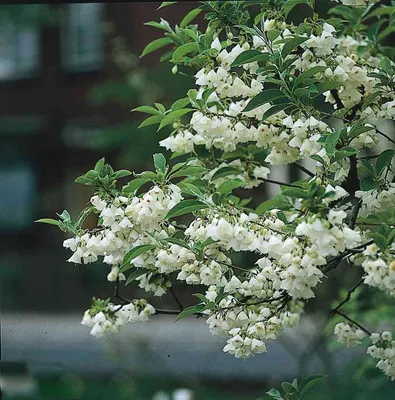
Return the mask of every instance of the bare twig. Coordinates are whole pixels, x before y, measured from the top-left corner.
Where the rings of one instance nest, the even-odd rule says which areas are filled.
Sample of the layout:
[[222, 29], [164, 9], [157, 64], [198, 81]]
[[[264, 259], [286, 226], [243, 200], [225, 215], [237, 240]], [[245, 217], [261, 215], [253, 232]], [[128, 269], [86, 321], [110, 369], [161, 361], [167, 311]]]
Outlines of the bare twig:
[[387, 139], [389, 141], [395, 144], [395, 140], [394, 140], [388, 136], [388, 135], [381, 131], [376, 128], [376, 131], [381, 135]]
[[305, 167], [301, 164], [297, 162], [292, 163], [299, 169], [311, 177], [315, 177], [315, 174], [314, 173], [310, 171]]
[[291, 184], [278, 181], [269, 179], [265, 179], [261, 178], [262, 181], [269, 183], [291, 187], [303, 189], [303, 187], [296, 185]]
[[355, 204], [353, 208], [353, 209], [350, 220], [349, 226], [352, 230], [355, 226], [355, 225], [362, 203], [362, 199], [359, 199]]
[[346, 296], [336, 307], [331, 310], [331, 313], [333, 313], [340, 309], [343, 305], [347, 303], [351, 298], [352, 293], [363, 283], [363, 278], [361, 278], [348, 292]]
[[341, 316], [346, 319], [354, 325], [361, 329], [363, 331], [369, 336], [372, 334], [367, 330], [367, 329], [357, 322], [348, 316], [344, 313], [340, 311], [336, 310], [332, 312], [334, 313], [332, 314], [337, 314]]
[[184, 307], [181, 302], [179, 298], [175, 292], [172, 286], [170, 286], [169, 290], [171, 294], [176, 302], [181, 312], [184, 308]]

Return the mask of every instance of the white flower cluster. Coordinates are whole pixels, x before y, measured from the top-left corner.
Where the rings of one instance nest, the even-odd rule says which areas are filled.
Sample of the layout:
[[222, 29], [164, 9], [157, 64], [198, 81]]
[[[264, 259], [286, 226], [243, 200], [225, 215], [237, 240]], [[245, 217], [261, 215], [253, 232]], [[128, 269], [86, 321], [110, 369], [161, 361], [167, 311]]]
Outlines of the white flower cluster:
[[118, 332], [122, 326], [129, 322], [140, 322], [147, 321], [150, 315], [155, 313], [155, 308], [142, 298], [141, 300], [134, 300], [130, 303], [122, 306], [109, 303], [99, 311], [99, 310], [94, 311], [90, 309], [86, 310], [81, 323], [91, 328], [91, 334], [96, 337], [99, 338], [103, 337], [110, 333], [114, 333]]
[[[149, 243], [151, 239], [147, 236], [146, 231], [160, 235], [168, 235], [163, 230], [161, 224], [169, 210], [182, 200], [181, 191], [178, 186], [170, 184], [167, 188], [162, 189], [157, 186], [152, 188], [141, 197], [129, 197], [120, 196], [107, 203], [98, 196], [92, 197], [91, 203], [99, 213], [101, 220], [101, 228], [95, 231], [71, 238], [64, 241], [63, 246], [74, 252], [68, 261], [75, 263], [88, 263], [95, 262], [99, 256], [103, 256], [103, 262], [113, 266], [108, 278], [110, 281], [114, 281], [118, 274], [118, 267], [122, 262], [125, 255], [129, 250], [137, 245]], [[118, 278], [124, 279], [122, 273]]]
[[[195, 75], [199, 99], [207, 89], [215, 90], [206, 99], [206, 108], [194, 112], [187, 128], [182, 126], [171, 136], [163, 140], [160, 144], [173, 152], [182, 153], [191, 153], [195, 145], [205, 145], [208, 150], [213, 147], [226, 152], [234, 152], [239, 145], [250, 143], [271, 151], [265, 161], [272, 165], [290, 163], [316, 154], [322, 157], [329, 165], [329, 159], [326, 154], [320, 139], [323, 135], [329, 134], [333, 131], [326, 123], [312, 116], [306, 117], [302, 115], [295, 120], [283, 111], [279, 111], [262, 122], [262, 116], [271, 106], [270, 102], [247, 112], [243, 111], [254, 96], [262, 91], [266, 76], [261, 72], [257, 72], [258, 64], [254, 62], [243, 65], [244, 72], [240, 74], [232, 70], [231, 65], [238, 56], [251, 48], [267, 53], [268, 48], [261, 38], [254, 36], [251, 43], [225, 45], [216, 38], [211, 47], [219, 51], [213, 60], [214, 65], [204, 67]], [[295, 70], [302, 72], [318, 66], [326, 68], [323, 72], [318, 71], [315, 75], [325, 81], [336, 81], [342, 84], [337, 91], [340, 100], [345, 107], [352, 108], [373, 92], [379, 80], [368, 76], [369, 72], [376, 72], [381, 59], [367, 55], [364, 59], [357, 55], [357, 48], [365, 43], [350, 37], [336, 37], [335, 28], [327, 23], [323, 23], [321, 34], [312, 34], [301, 46], [304, 50], [299, 59], [294, 62]], [[384, 100], [378, 96], [363, 112], [361, 116], [370, 118], [373, 129], [353, 139], [350, 145], [355, 148], [370, 147], [377, 143], [377, 135], [374, 128], [380, 113], [384, 113], [385, 107], [380, 107]], [[341, 182], [348, 172], [347, 158], [332, 164], [331, 169], [336, 175], [335, 180]], [[294, 35], [284, 23], [279, 24], [274, 20], [267, 20], [264, 24], [276, 26], [282, 30], [281, 38], [290, 38]], [[393, 103], [395, 97], [390, 90], [388, 94], [392, 102], [388, 102], [388, 111], [386, 115], [392, 118], [395, 114]], [[337, 107], [337, 102], [330, 91], [324, 93], [327, 101]], [[283, 48], [283, 43], [274, 41], [271, 46], [279, 49]]]
[[[209, 170], [202, 178], [214, 184], [217, 189], [225, 182], [231, 179], [239, 179], [243, 182], [245, 182], [241, 187], [248, 189], [258, 186], [267, 178], [270, 172], [270, 169], [264, 166], [258, 165], [248, 168], [248, 166], [239, 159], [237, 159], [227, 163], [221, 163], [216, 167]], [[223, 168], [227, 168], [229, 167], [234, 168], [240, 171], [233, 174], [230, 174], [223, 177], [218, 178], [213, 181], [211, 179], [217, 171]]]
[[392, 332], [386, 331], [381, 334], [377, 333], [372, 333], [370, 339], [372, 343], [372, 346], [369, 346], [367, 350], [367, 354], [378, 361], [376, 367], [385, 373], [392, 381], [395, 380], [395, 342], [392, 338]]
[[360, 215], [366, 215], [373, 214], [379, 212], [384, 211], [393, 207], [395, 203], [395, 183], [386, 183], [387, 187], [382, 189], [376, 188], [371, 190], [365, 191], [356, 191], [355, 196], [362, 199], [362, 205]]
[[[303, 308], [303, 303], [292, 301], [285, 302], [285, 298], [280, 292], [276, 292], [272, 299], [279, 299], [274, 301], [263, 301], [257, 302], [251, 305], [238, 305], [238, 302], [233, 295], [228, 295], [219, 302], [219, 311], [213, 313], [207, 310], [208, 317], [206, 322], [209, 326], [211, 332], [216, 335], [231, 335], [223, 350], [233, 355], [237, 358], [248, 358], [252, 356], [266, 351], [265, 341], [270, 340], [275, 340], [278, 336], [286, 327], [295, 326], [299, 323], [300, 315]], [[208, 299], [213, 301], [217, 295], [216, 287], [211, 286], [205, 294]], [[238, 285], [233, 276], [229, 284]], [[244, 291], [241, 288], [240, 293]]]
[[348, 324], [341, 322], [343, 323], [339, 323], [335, 326], [334, 333], [337, 338], [339, 343], [347, 344], [347, 347], [353, 347], [361, 344], [362, 339], [366, 336], [365, 332], [360, 329], [356, 327], [353, 327]]
[[373, 3], [379, 1], [377, 0], [332, 0], [340, 3], [346, 6], [359, 7], [366, 7], [369, 3]]
[[[376, 244], [371, 244], [363, 251], [362, 256], [363, 256], [362, 267], [365, 271], [364, 282], [367, 285], [377, 288], [386, 292], [391, 295], [395, 295], [395, 260], [394, 255], [389, 252], [381, 252]], [[395, 244], [392, 244], [391, 249], [393, 252], [395, 249]]]

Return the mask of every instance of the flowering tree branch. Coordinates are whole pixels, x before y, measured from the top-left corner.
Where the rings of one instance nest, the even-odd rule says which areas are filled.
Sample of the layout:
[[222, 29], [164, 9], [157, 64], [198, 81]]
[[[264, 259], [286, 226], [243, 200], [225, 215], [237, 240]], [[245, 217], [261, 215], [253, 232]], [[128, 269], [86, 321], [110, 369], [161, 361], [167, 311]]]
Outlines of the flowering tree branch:
[[[147, 45], [141, 56], [169, 46], [162, 59], [173, 64], [172, 72], [191, 76], [194, 83], [185, 96], [166, 106], [159, 103], [137, 107], [134, 111], [148, 115], [140, 127], [156, 125], [170, 134], [158, 144], [172, 153], [169, 162], [163, 154], [153, 154], [153, 169], [136, 174], [126, 170], [115, 171], [102, 159], [75, 182], [92, 187], [91, 205], [74, 220], [66, 210], [58, 215], [59, 219], [43, 219], [39, 221], [55, 225], [70, 236], [63, 244], [73, 253], [68, 261], [85, 265], [101, 259], [109, 266], [108, 280], [115, 283], [114, 298], [122, 304], [113, 304], [110, 299], [94, 299], [82, 320], [98, 338], [117, 331], [127, 322], [146, 321], [153, 314], [178, 314], [178, 319], [194, 315], [205, 318], [211, 332], [228, 337], [223, 350], [240, 358], [247, 358], [266, 351], [266, 342], [277, 338], [286, 327], [294, 327], [300, 323], [306, 303], [317, 295], [323, 277], [345, 260], [363, 272], [363, 277], [331, 312], [345, 319], [335, 327], [335, 336], [348, 346], [358, 345], [369, 332], [340, 310], [358, 286], [365, 284], [395, 296], [395, 175], [392, 167], [395, 149], [378, 150], [382, 136], [395, 145], [394, 140], [377, 128], [382, 120], [395, 120], [395, 64], [383, 40], [390, 34], [390, 7], [367, 0], [338, 0], [330, 12], [343, 18], [329, 20], [327, 15], [319, 15], [314, 1], [263, 0], [256, 15], [246, 2], [205, 2], [186, 16], [174, 30], [166, 20], [146, 24], [159, 30], [164, 36]], [[395, 379], [395, 351], [389, 333], [371, 334], [370, 356], [381, 359], [376, 366]], [[135, 284], [151, 296], [160, 297], [170, 292], [179, 310], [155, 308], [144, 299], [128, 300], [120, 295], [120, 284]], [[171, 285], [176, 281], [203, 289], [194, 305], [185, 308]], [[292, 165], [308, 176], [287, 184], [269, 176], [276, 165]], [[280, 194], [259, 204], [253, 196], [242, 196], [263, 183], [280, 185]], [[289, 23], [293, 10], [300, 4], [311, 7], [311, 14], [300, 23]], [[201, 12], [209, 24], [203, 31], [190, 22]], [[84, 227], [85, 217], [97, 214], [97, 227], [90, 230]], [[254, 265], [233, 264], [240, 255], [250, 255]], [[315, 161], [314, 173], [302, 165], [305, 160]], [[365, 156], [363, 151], [376, 147], [375, 156]], [[123, 186], [119, 186], [119, 178], [133, 177]], [[373, 20], [377, 29], [368, 29]], [[394, 349], [384, 354], [380, 349]]]

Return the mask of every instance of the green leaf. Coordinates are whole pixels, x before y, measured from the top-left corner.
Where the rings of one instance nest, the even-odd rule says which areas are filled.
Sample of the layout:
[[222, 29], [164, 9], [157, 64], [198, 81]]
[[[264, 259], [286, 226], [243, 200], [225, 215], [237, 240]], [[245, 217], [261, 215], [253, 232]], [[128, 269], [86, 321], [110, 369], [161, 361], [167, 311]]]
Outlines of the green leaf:
[[295, 389], [290, 382], [283, 382], [281, 385], [282, 388], [285, 394], [294, 393], [295, 393]]
[[61, 222], [57, 220], [47, 218], [43, 218], [43, 219], [36, 220], [35, 222], [48, 224], [58, 226], [56, 227], [62, 228], [63, 226], [62, 222]]
[[199, 198], [202, 197], [203, 193], [197, 186], [187, 182], [182, 182], [177, 185], [181, 188], [181, 189], [183, 193], [195, 196]]
[[238, 55], [234, 61], [231, 65], [231, 67], [235, 67], [240, 66], [244, 64], [251, 63], [257, 61], [264, 61], [268, 60], [270, 54], [266, 53], [262, 53], [261, 51], [255, 50], [247, 50]]
[[289, 106], [285, 107], [283, 104], [278, 104], [280, 105], [275, 105], [270, 108], [264, 113], [262, 117], [261, 122], [263, 122], [272, 116], [283, 110], [285, 111], [287, 109], [291, 107]]
[[133, 194], [142, 186], [146, 183], [150, 181], [150, 179], [148, 178], [139, 178], [131, 181], [126, 185], [123, 187], [122, 192], [122, 193], [127, 195], [129, 194]]
[[156, 9], [158, 10], [162, 8], [166, 7], [170, 5], [175, 4], [178, 2], [176, 1], [168, 1], [166, 2], [162, 2], [160, 6]]
[[300, 399], [318, 383], [323, 379], [327, 377], [325, 376], [318, 375], [314, 375], [307, 378], [301, 382], [299, 390], [299, 396], [298, 398]]
[[157, 171], [160, 172], [158, 171], [165, 173], [166, 171], [166, 160], [162, 153], [157, 153], [153, 155], [154, 165]]
[[154, 245], [141, 245], [135, 247], [125, 254], [122, 265], [120, 269], [121, 273], [128, 270], [134, 266], [131, 265], [131, 261], [137, 257], [147, 252], [156, 248], [158, 246]]
[[142, 178], [148, 178], [150, 180], [156, 180], [158, 177], [157, 173], [156, 173], [152, 171], [144, 171], [141, 173], [136, 175], [137, 177]]
[[315, 86], [317, 90], [317, 94], [315, 97], [327, 91], [328, 91], [339, 88], [341, 85], [341, 83], [337, 82], [322, 82], [324, 83], [319, 83], [315, 84]]
[[377, 42], [379, 42], [386, 38], [388, 36], [392, 33], [395, 32], [395, 26], [389, 26], [386, 28], [378, 34], [377, 38]]
[[173, 43], [171, 39], [167, 38], [160, 38], [153, 41], [146, 46], [140, 56], [140, 58], [145, 56], [163, 47], [172, 43]]
[[191, 10], [182, 20], [180, 24], [180, 27], [183, 28], [190, 24], [191, 21], [198, 15], [202, 12], [202, 9], [198, 8]]
[[186, 176], [199, 175], [203, 173], [207, 172], [207, 169], [203, 167], [199, 166], [187, 166], [186, 168], [182, 168], [174, 173], [170, 175], [170, 178], [182, 177]]
[[297, 37], [299, 36], [295, 37], [285, 43], [281, 52], [282, 57], [284, 58], [293, 51], [297, 47], [308, 39], [307, 37]]
[[168, 32], [172, 32], [169, 25], [166, 20], [161, 20], [166, 22], [167, 23], [160, 23], [153, 21], [151, 21], [144, 23], [144, 25], [154, 27], [158, 29], [164, 30], [164, 31]]
[[183, 200], [172, 208], [168, 213], [165, 218], [166, 219], [172, 218], [189, 213], [200, 210], [208, 208], [210, 206], [197, 200], [191, 199], [186, 199], [188, 200]]
[[325, 143], [325, 147], [324, 145], [327, 154], [330, 156], [334, 155], [335, 149], [340, 137], [341, 131], [342, 130], [338, 130], [333, 133], [329, 134], [326, 138]]
[[286, 17], [287, 17], [290, 12], [294, 7], [298, 5], [303, 4], [307, 5], [311, 7], [311, 2], [308, 0], [287, 0], [282, 9]]
[[267, 36], [268, 40], [272, 42], [277, 38], [278, 38], [281, 33], [279, 30], [273, 29], [267, 32]]
[[380, 64], [380, 68], [386, 72], [386, 73], [390, 73], [392, 69], [392, 65], [391, 61], [388, 57], [384, 57], [383, 59], [382, 57]]
[[105, 159], [104, 157], [100, 159], [95, 165], [94, 170], [98, 172], [99, 173], [100, 173], [105, 164]]
[[273, 389], [270, 390], [266, 393], [270, 396], [278, 399], [282, 399], [281, 394], [279, 391], [273, 388]]
[[376, 175], [375, 171], [373, 167], [370, 162], [366, 159], [362, 159], [360, 160], [362, 164], [366, 170], [366, 171], [370, 176], [374, 178]]
[[334, 157], [334, 161], [337, 161], [344, 158], [349, 157], [352, 155], [359, 153], [357, 152], [359, 151], [354, 148], [350, 147], [346, 147], [339, 150], [335, 150]]
[[353, 139], [359, 136], [364, 133], [374, 130], [375, 129], [371, 126], [355, 126], [357, 127], [353, 127], [348, 134], [348, 138], [351, 139]]
[[262, 105], [274, 100], [279, 99], [286, 99], [286, 97], [284, 93], [278, 89], [269, 89], [260, 93], [251, 99], [250, 101], [244, 109], [243, 112], [247, 112], [252, 110]]
[[322, 164], [323, 165], [325, 165], [325, 161], [321, 156], [317, 155], [311, 155], [310, 158]]
[[94, 180], [99, 177], [99, 172], [94, 170], [90, 170], [85, 174], [75, 179], [74, 182], [77, 183], [85, 185], [92, 185]]
[[377, 8], [371, 12], [366, 16], [365, 16], [363, 20], [366, 20], [373, 17], [379, 16], [388, 15], [395, 11], [395, 7], [382, 6], [382, 7]]
[[205, 304], [198, 304], [200, 305], [196, 305], [185, 308], [177, 317], [176, 320], [176, 322], [183, 318], [196, 314], [197, 314], [204, 310], [205, 306]]
[[360, 180], [360, 187], [362, 191], [367, 191], [372, 190], [376, 187], [375, 180], [368, 176], [369, 177], [365, 177]]
[[168, 125], [177, 119], [178, 119], [183, 116], [192, 111], [194, 111], [194, 109], [190, 108], [185, 108], [179, 110], [173, 111], [169, 113], [162, 119], [158, 129], [158, 131], [164, 127]]
[[174, 51], [173, 56], [171, 61], [175, 63], [176, 63], [182, 59], [185, 55], [191, 52], [199, 50], [198, 49], [198, 43], [194, 42], [189, 42], [191, 43], [187, 43], [180, 46]]
[[157, 108], [158, 109], [160, 113], [164, 115], [166, 111], [165, 106], [164, 108], [163, 104], [156, 102], [154, 103]]
[[63, 221], [67, 222], [71, 222], [71, 216], [67, 210], [64, 210], [61, 214], [57, 214]]
[[395, 150], [391, 149], [386, 149], [388, 150], [383, 151], [378, 158], [375, 165], [375, 171], [377, 176], [380, 176], [381, 174], [384, 170], [386, 168], [390, 165], [395, 154]]
[[135, 268], [135, 269], [132, 273], [128, 275], [125, 285], [127, 285], [133, 281], [135, 280], [142, 275], [143, 275], [149, 272], [149, 271], [143, 268]]
[[119, 179], [128, 176], [132, 175], [132, 172], [127, 170], [118, 170], [120, 171], [116, 171], [112, 177], [114, 179]]
[[298, 198], [302, 198], [304, 199], [309, 198], [309, 194], [305, 190], [301, 188], [287, 187], [287, 188], [283, 190], [281, 194], [288, 197]]
[[136, 108], [130, 111], [134, 112], [136, 112], [135, 111], [144, 113], [153, 115], [157, 115], [159, 114], [158, 110], [151, 106], [141, 106]]
[[190, 249], [190, 247], [187, 243], [180, 239], [172, 237], [168, 237], [170, 238], [166, 238], [165, 241], [170, 243], [178, 245], [185, 248]]
[[284, 195], [279, 195], [271, 199], [265, 201], [260, 204], [255, 210], [256, 214], [261, 215], [267, 211], [273, 209], [287, 210], [291, 208], [291, 205]]
[[192, 295], [195, 296], [204, 303], [207, 303], [209, 301], [204, 295], [199, 293], [196, 293]]
[[142, 128], [148, 126], [158, 124], [163, 119], [163, 115], [154, 115], [144, 120], [138, 127], [138, 128]]
[[242, 186], [245, 185], [245, 182], [240, 179], [229, 179], [231, 180], [227, 180], [220, 185], [218, 189], [218, 192], [221, 194], [227, 194], [231, 192], [234, 189]]
[[171, 109], [173, 111], [175, 111], [183, 108], [187, 105], [190, 104], [190, 100], [187, 96], [186, 98], [183, 98], [179, 99], [172, 104]]
[[238, 169], [234, 167], [226, 166], [228, 167], [223, 167], [219, 169], [215, 172], [211, 178], [211, 181], [213, 181], [220, 178], [231, 175], [238, 175], [244, 173]]
[[369, 233], [368, 236], [369, 237], [373, 239], [376, 244], [380, 247], [380, 249], [384, 251], [387, 247], [387, 237], [382, 234], [378, 233]]
[[296, 87], [299, 85], [304, 83], [304, 81], [312, 77], [318, 73], [324, 72], [328, 67], [326, 66], [316, 66], [306, 70], [297, 77], [294, 82], [294, 86]]

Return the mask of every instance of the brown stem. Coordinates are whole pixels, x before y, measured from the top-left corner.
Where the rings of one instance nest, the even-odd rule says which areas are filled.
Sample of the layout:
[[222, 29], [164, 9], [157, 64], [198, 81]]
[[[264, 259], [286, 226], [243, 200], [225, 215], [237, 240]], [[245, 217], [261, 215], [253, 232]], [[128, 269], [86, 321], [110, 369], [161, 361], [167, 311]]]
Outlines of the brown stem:
[[340, 311], [336, 310], [332, 312], [334, 313], [332, 314], [337, 314], [341, 316], [346, 319], [354, 325], [361, 329], [363, 331], [369, 336], [372, 334], [365, 328], [360, 324], [351, 318], [349, 317], [344, 313]]
[[343, 305], [347, 303], [351, 298], [352, 293], [363, 283], [363, 278], [361, 278], [348, 292], [346, 296], [336, 307], [331, 310], [331, 313], [333, 313], [340, 309]]
[[315, 177], [315, 174], [314, 173], [310, 171], [301, 164], [297, 162], [292, 163], [299, 169], [311, 177]]
[[170, 292], [177, 304], [181, 312], [184, 308], [179, 298], [175, 292], [172, 286], [169, 289]]

